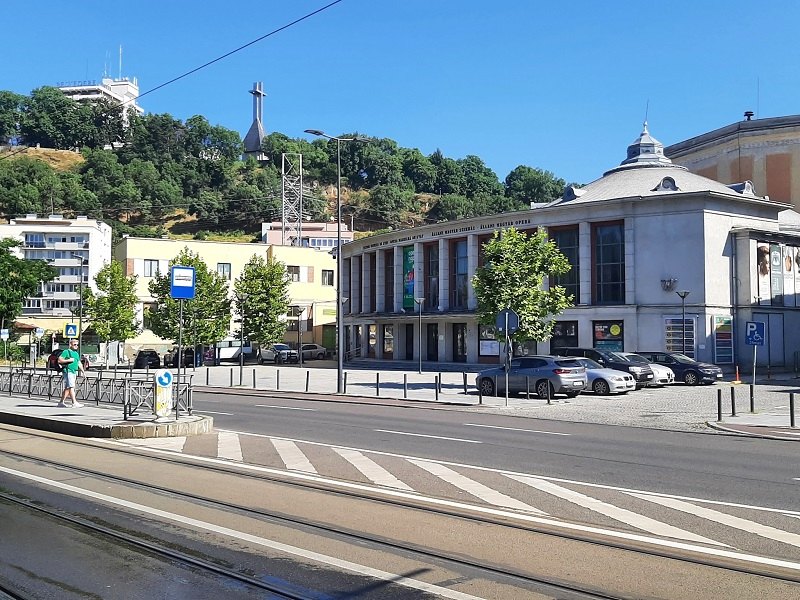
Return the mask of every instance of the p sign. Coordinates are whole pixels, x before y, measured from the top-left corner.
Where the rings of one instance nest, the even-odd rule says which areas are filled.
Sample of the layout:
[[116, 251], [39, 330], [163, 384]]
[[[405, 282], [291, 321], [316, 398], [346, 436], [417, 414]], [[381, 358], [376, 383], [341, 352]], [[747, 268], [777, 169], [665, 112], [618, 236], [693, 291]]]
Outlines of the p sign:
[[765, 338], [765, 323], [761, 322], [747, 321], [745, 327], [746, 345], [763, 346]]

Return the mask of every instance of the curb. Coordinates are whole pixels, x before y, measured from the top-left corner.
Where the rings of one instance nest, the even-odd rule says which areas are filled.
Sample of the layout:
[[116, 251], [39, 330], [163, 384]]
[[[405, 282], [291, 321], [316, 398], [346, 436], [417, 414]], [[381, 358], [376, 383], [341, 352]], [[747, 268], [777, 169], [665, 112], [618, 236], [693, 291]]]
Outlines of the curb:
[[707, 421], [706, 424], [709, 428], [727, 433], [744, 437], [767, 439], [779, 441], [783, 441], [796, 442], [800, 441], [800, 437], [794, 438], [781, 437], [774, 435], [764, 434], [740, 430], [729, 427], [714, 421]]

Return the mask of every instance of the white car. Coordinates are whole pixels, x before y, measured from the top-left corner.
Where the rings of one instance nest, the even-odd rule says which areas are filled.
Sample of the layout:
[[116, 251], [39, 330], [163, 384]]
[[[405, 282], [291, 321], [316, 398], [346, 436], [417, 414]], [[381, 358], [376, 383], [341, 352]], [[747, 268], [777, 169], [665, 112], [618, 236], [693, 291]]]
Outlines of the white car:
[[323, 346], [316, 344], [307, 343], [302, 345], [302, 359], [305, 361], [311, 359], [324, 359], [329, 351]]
[[623, 394], [636, 389], [636, 382], [632, 375], [623, 371], [605, 368], [594, 360], [582, 357], [575, 358], [581, 365], [585, 367], [588, 381], [587, 388], [592, 390], [597, 395]]
[[624, 352], [620, 352], [629, 362], [647, 364], [652, 369], [654, 376], [652, 381], [648, 383], [648, 387], [662, 387], [673, 384], [675, 380], [674, 372], [668, 367], [651, 362], [645, 357], [635, 353]]

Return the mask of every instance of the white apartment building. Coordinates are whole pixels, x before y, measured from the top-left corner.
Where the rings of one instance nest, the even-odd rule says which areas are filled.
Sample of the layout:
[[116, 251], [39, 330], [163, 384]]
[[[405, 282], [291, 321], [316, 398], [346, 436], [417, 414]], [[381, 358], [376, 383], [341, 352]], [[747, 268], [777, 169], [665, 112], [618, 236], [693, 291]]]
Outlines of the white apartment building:
[[[300, 246], [326, 250], [336, 248], [338, 239], [338, 230], [336, 222], [302, 222], [301, 227], [301, 242]], [[269, 223], [262, 223], [262, 231], [261, 236], [262, 242], [272, 245], [296, 245], [291, 237], [290, 228], [285, 229], [281, 220]], [[343, 244], [354, 240], [354, 232], [346, 224], [342, 223], [341, 228], [341, 240]]]
[[140, 115], [144, 113], [144, 109], [137, 104], [139, 93], [138, 82], [136, 78], [131, 79], [126, 77], [116, 78], [104, 77], [100, 83], [92, 80], [82, 81], [60, 82], [57, 86], [67, 97], [79, 102], [92, 102], [103, 99], [119, 103], [124, 105], [123, 117], [127, 123], [127, 109], [132, 108]]
[[99, 270], [111, 260], [112, 240], [111, 227], [105, 223], [82, 216], [70, 220], [58, 214], [46, 216], [30, 214], [22, 218], [11, 219], [9, 224], [0, 224], [0, 238], [13, 238], [23, 243], [17, 250], [18, 255], [27, 260], [45, 260], [59, 272], [52, 282], [43, 283], [39, 294], [26, 299], [22, 314], [17, 322], [24, 325], [43, 328], [48, 332], [62, 331], [65, 323], [77, 320], [80, 304], [80, 287], [85, 286], [96, 291], [94, 279]]

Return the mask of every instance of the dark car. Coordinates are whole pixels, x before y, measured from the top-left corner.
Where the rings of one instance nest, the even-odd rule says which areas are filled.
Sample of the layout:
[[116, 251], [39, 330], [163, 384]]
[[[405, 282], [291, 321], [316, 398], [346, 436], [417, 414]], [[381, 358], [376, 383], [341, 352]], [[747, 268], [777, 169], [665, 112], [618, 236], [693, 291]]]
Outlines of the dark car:
[[[187, 367], [195, 366], [195, 354], [194, 348], [189, 347], [182, 350], [182, 366]], [[169, 362], [172, 367], [178, 367], [179, 353], [177, 348], [174, 348], [169, 358]], [[203, 356], [198, 352], [198, 361]], [[201, 367], [202, 363], [196, 365]], [[167, 362], [165, 358], [165, 367]]]
[[559, 348], [557, 351], [559, 355], [590, 358], [606, 368], [612, 369], [629, 373], [635, 380], [637, 389], [643, 388], [653, 381], [654, 377], [652, 369], [647, 364], [633, 363], [629, 361], [622, 356], [612, 351], [600, 348]]
[[676, 380], [682, 381], [687, 385], [710, 384], [722, 379], [722, 370], [716, 365], [697, 361], [681, 353], [675, 352], [663, 352], [641, 351], [636, 353], [654, 363], [666, 366], [673, 370]]
[[[47, 360], [47, 369], [52, 370], [58, 370], [58, 359], [61, 354], [65, 349], [57, 349], [52, 351]], [[84, 354], [81, 358], [81, 362], [84, 370], [88, 370], [90, 364], [88, 359]]]
[[134, 368], [159, 368], [161, 365], [161, 360], [159, 354], [153, 349], [144, 349], [138, 351], [134, 360]]

